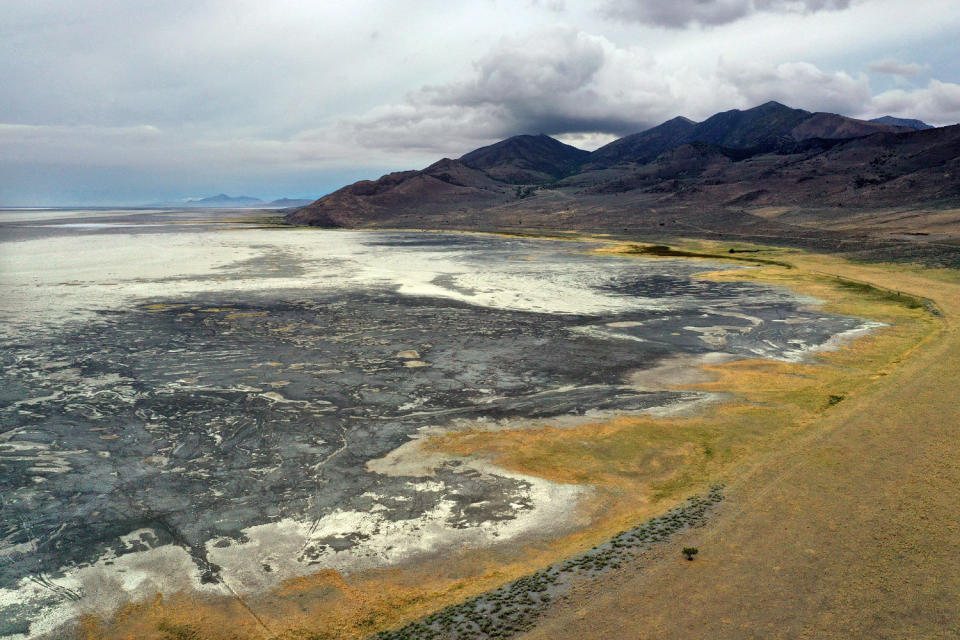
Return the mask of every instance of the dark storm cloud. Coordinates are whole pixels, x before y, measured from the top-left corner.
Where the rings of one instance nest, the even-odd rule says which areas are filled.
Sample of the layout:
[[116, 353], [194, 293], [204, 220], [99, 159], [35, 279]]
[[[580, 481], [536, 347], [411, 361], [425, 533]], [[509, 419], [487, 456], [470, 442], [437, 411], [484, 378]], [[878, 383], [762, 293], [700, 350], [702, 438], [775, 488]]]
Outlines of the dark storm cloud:
[[757, 13], [765, 12], [780, 13], [810, 13], [819, 11], [844, 9], [850, 6], [852, 0], [643, 0], [607, 0], [602, 10], [608, 17], [672, 28], [683, 28], [692, 24], [708, 25], [720, 25], [730, 23]]
[[406, 101], [381, 107], [350, 123], [362, 143], [384, 145], [402, 148], [414, 144], [439, 144], [448, 149], [450, 136], [462, 136], [462, 144], [499, 138], [523, 132], [558, 134], [570, 132], [601, 132], [627, 134], [652, 123], [647, 119], [650, 109], [637, 108], [660, 100], [653, 92], [645, 99], [639, 95], [627, 96], [633, 89], [612, 87], [610, 75], [619, 69], [629, 74], [619, 80], [642, 92], [649, 90], [657, 79], [647, 73], [654, 71], [655, 61], [644, 51], [617, 50], [608, 40], [569, 28], [557, 27], [514, 38], [504, 39], [488, 53], [477, 60], [469, 77], [445, 85], [427, 86], [407, 96]]
[[[425, 87], [418, 99], [437, 109], [472, 109], [487, 113], [490, 120], [485, 126], [500, 135], [516, 131], [531, 131], [555, 134], [574, 131], [601, 131], [621, 134], [635, 130], [644, 117], [634, 112], [632, 106], [612, 99], [605, 90], [603, 74], [608, 69], [615, 51], [607, 41], [572, 29], [556, 28], [524, 37], [505, 40], [475, 63], [473, 77], [444, 86]], [[634, 61], [640, 71], [644, 65], [653, 65], [653, 60], [639, 54]]]

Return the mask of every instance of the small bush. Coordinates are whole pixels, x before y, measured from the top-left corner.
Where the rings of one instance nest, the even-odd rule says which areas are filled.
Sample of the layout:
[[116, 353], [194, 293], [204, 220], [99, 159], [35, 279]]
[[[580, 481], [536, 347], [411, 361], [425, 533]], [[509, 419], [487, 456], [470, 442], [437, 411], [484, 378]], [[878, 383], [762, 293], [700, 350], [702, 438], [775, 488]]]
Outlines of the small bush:
[[682, 549], [682, 553], [688, 561], [692, 561], [697, 553], [698, 555], [698, 549], [695, 547], [685, 547]]

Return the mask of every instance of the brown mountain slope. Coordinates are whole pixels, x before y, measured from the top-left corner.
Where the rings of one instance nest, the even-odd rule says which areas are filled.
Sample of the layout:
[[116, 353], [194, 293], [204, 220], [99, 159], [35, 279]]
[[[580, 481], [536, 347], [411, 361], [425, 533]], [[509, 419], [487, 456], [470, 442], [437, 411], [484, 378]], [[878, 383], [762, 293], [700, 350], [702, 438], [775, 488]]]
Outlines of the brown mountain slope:
[[526, 185], [552, 182], [578, 169], [590, 154], [586, 151], [560, 142], [543, 134], [536, 136], [524, 135], [516, 136], [489, 146], [478, 149], [462, 156], [459, 160], [467, 166], [484, 171], [492, 178], [510, 184]]
[[312, 223], [316, 214], [328, 212], [339, 225], [395, 224], [409, 214], [455, 218], [458, 211], [488, 212], [490, 222], [495, 223], [508, 211], [537, 213], [580, 206], [586, 215], [593, 209], [602, 209], [615, 217], [614, 225], [644, 215], [644, 209], [666, 211], [698, 206], [705, 212], [728, 208], [794, 207], [830, 209], [909, 206], [960, 206], [960, 125], [949, 127], [903, 133], [883, 133], [847, 141], [807, 140], [808, 148], [789, 154], [764, 153], [742, 158], [728, 148], [702, 143], [686, 144], [662, 153], [654, 160], [642, 165], [626, 165], [618, 169], [582, 173], [552, 186], [518, 193], [518, 188], [493, 179], [489, 174], [463, 165], [460, 161], [444, 160], [420, 172], [393, 173], [374, 182], [364, 181], [339, 190], [291, 216], [292, 222]]
[[[687, 145], [662, 154], [652, 163], [633, 168], [619, 180], [633, 189], [644, 189], [645, 193], [667, 194], [673, 199], [712, 205], [741, 205], [868, 206], [887, 206], [918, 201], [931, 203], [950, 200], [960, 195], [960, 126], [903, 133], [881, 133], [846, 141], [808, 140], [809, 148], [790, 154], [759, 154], [741, 160], [727, 149], [711, 145]], [[613, 183], [606, 181], [589, 192], [613, 192]]]
[[473, 206], [488, 206], [508, 199], [509, 186], [495, 180], [483, 171], [469, 167], [459, 160], [443, 159], [421, 171], [407, 171], [388, 174], [375, 181], [361, 181], [342, 188], [287, 216], [290, 223], [332, 227], [345, 227], [362, 226], [381, 219], [412, 213], [430, 214], [444, 211], [459, 201], [471, 202]]
[[552, 182], [578, 168], [590, 153], [544, 135], [534, 136], [524, 135], [514, 137], [469, 153], [456, 160], [443, 159], [420, 171], [407, 171], [388, 174], [375, 181], [361, 181], [340, 189], [289, 215], [287, 219], [290, 223], [332, 227], [361, 226], [397, 216], [426, 216], [462, 207], [473, 209], [487, 207], [531, 194], [535, 185]]
[[677, 117], [640, 133], [626, 136], [610, 143], [592, 152], [583, 168], [587, 170], [603, 169], [624, 162], [647, 162], [654, 159], [661, 153], [686, 142], [698, 124], [684, 117]]
[[835, 114], [819, 112], [813, 114], [792, 129], [790, 133], [795, 140], [801, 141], [813, 138], [828, 139], [842, 139], [860, 137], [883, 132], [905, 132], [913, 130], [907, 127], [870, 122], [846, 117]]

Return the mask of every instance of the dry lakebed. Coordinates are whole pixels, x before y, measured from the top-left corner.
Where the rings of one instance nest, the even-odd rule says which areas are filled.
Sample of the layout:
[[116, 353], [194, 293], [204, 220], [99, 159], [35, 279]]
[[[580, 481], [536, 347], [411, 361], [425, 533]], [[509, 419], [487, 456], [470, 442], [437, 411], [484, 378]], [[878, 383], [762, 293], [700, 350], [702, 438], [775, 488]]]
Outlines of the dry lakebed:
[[[885, 322], [824, 310], [820, 299], [750, 277], [756, 264], [606, 252], [598, 239], [557, 240], [476, 234], [274, 228], [195, 212], [46, 210], [0, 212], [0, 639], [110, 635], [111, 623], [141, 630], [125, 637], [212, 638], [185, 625], [188, 609], [241, 601], [235, 615], [250, 618], [231, 637], [268, 637], [309, 625], [312, 609], [303, 604], [288, 630], [272, 619], [267, 597], [323, 574], [341, 581], [406, 567], [415, 572], [472, 549], [514, 568], [497, 574], [484, 565], [480, 586], [512, 594], [509, 581], [524, 573], [508, 550], [564, 539], [598, 542], [583, 534], [602, 513], [603, 483], [577, 481], [573, 473], [527, 473], [490, 455], [470, 455], [476, 437], [536, 438], [546, 429], [561, 439], [587, 425], [696, 414], [726, 399], [726, 393], [697, 386], [707, 368], [747, 362], [815, 368], [817, 357], [884, 328]], [[661, 514], [691, 495], [703, 495], [654, 526], [617, 512], [624, 536], [525, 578], [532, 612], [570, 581], [563, 573], [599, 570], [630, 541], [641, 546], [710, 511], [723, 492], [691, 482], [659, 510]], [[381, 615], [364, 628], [343, 627], [343, 638], [412, 625], [387, 637], [505, 637], [529, 624], [521, 609], [497, 628], [472, 620], [501, 610], [503, 598], [488, 595], [450, 614], [414, 622], [433, 605], [410, 607], [393, 620]], [[721, 270], [735, 275], [725, 280], [702, 276]], [[338, 594], [339, 620], [350, 617]], [[448, 592], [436, 605], [458, 601]], [[679, 447], [677, 461], [695, 453]]]

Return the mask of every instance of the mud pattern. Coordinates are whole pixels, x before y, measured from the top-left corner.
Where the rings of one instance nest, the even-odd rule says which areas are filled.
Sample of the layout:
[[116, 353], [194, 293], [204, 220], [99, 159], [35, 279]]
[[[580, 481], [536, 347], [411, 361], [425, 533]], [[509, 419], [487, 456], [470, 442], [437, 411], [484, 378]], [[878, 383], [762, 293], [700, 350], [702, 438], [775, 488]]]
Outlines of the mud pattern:
[[863, 320], [824, 313], [789, 291], [747, 283], [717, 283], [696, 277], [714, 264], [590, 255], [585, 244], [447, 234], [274, 231], [167, 231], [158, 223], [142, 233], [83, 227], [74, 238], [61, 224], [48, 236], [40, 224], [1, 240], [7, 266], [0, 272], [0, 293], [11, 302], [0, 315], [0, 637], [36, 637], [82, 613], [108, 615], [125, 602], [183, 590], [225, 596], [264, 593], [290, 578], [332, 568], [345, 574], [462, 547], [501, 544], [524, 534], [559, 535], [575, 526], [571, 516], [588, 488], [556, 483], [456, 458], [406, 460], [403, 474], [380, 462], [429, 431], [567, 423], [701, 402], [705, 393], [663, 390], [631, 382], [634, 373], [683, 356], [797, 360], [845, 335], [870, 330]]

